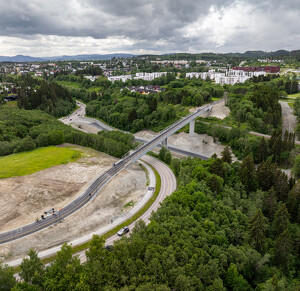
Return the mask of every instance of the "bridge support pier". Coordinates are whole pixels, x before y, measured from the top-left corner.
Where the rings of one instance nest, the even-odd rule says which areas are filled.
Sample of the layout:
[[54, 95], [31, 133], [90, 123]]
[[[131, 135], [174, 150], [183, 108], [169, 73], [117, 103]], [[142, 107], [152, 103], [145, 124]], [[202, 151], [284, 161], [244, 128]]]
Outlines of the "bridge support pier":
[[168, 147], [167, 142], [167, 138], [162, 141], [162, 146], [166, 148], [167, 150]]
[[195, 123], [195, 119], [193, 119], [189, 124], [189, 136], [192, 137], [193, 137], [194, 133]]

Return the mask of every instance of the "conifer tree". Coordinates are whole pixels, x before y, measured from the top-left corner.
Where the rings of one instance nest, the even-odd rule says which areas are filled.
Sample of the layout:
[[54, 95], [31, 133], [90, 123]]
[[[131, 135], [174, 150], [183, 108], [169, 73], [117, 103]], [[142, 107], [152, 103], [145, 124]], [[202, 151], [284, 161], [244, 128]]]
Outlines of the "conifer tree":
[[165, 157], [167, 152], [167, 150], [164, 146], [160, 149], [159, 154], [159, 159], [163, 161], [165, 161]]
[[279, 234], [281, 233], [288, 228], [289, 220], [289, 214], [285, 203], [284, 203], [282, 204], [281, 204], [275, 214], [275, 218], [274, 222], [275, 228], [276, 233]]
[[243, 184], [247, 192], [255, 191], [257, 187], [257, 181], [255, 176], [256, 176], [255, 166], [252, 155], [248, 155], [248, 156], [244, 158], [239, 171], [239, 174], [241, 181]]
[[232, 162], [232, 158], [228, 144], [224, 149], [221, 154], [222, 158], [223, 161], [229, 164], [233, 163]]
[[291, 191], [289, 192], [288, 196], [288, 200], [287, 204], [288, 210], [291, 216], [291, 220], [296, 222], [299, 223], [300, 223], [300, 181], [298, 181], [293, 187]]
[[274, 129], [271, 134], [271, 138], [270, 138], [268, 143], [269, 147], [270, 151], [271, 150], [276, 140], [281, 134], [278, 130]]
[[279, 163], [281, 159], [282, 147], [282, 140], [280, 134], [275, 141], [272, 147], [271, 152], [273, 155], [274, 161], [278, 162]]
[[259, 146], [257, 150], [258, 163], [262, 163], [261, 162], [266, 160], [267, 156], [267, 150], [268, 152], [267, 144], [264, 137], [263, 137], [260, 142]]
[[213, 174], [215, 174], [221, 177], [224, 177], [225, 173], [225, 170], [223, 160], [219, 158], [215, 158], [217, 159], [214, 159], [210, 166], [210, 172]]
[[277, 197], [278, 200], [281, 201], [285, 202], [287, 198], [288, 193], [290, 189], [289, 184], [288, 178], [286, 174], [280, 170], [277, 170], [277, 173], [275, 174], [274, 183], [274, 187]]
[[274, 179], [276, 171], [276, 166], [275, 164], [271, 164], [269, 160], [265, 162], [262, 162], [257, 168], [257, 178], [259, 185], [263, 191], [266, 191], [270, 189], [274, 184]]
[[253, 242], [256, 249], [261, 252], [262, 251], [264, 247], [264, 243], [266, 238], [265, 235], [266, 227], [265, 218], [261, 210], [262, 209], [258, 209], [253, 218], [251, 219], [250, 224], [250, 241]]
[[290, 255], [292, 251], [292, 239], [288, 229], [286, 229], [286, 230], [282, 232], [279, 238], [277, 239], [275, 249], [275, 260], [278, 266], [282, 267], [283, 268], [287, 268], [288, 264], [290, 260]]
[[289, 132], [286, 130], [284, 134], [284, 137], [282, 143], [282, 150], [284, 151], [289, 150]]
[[266, 213], [268, 218], [273, 220], [275, 213], [277, 209], [277, 203], [276, 194], [273, 187], [269, 190], [269, 191], [265, 193], [263, 201], [264, 211], [264, 213]]
[[165, 155], [165, 162], [169, 165], [170, 165], [172, 160], [172, 156], [170, 152], [171, 151], [167, 151]]

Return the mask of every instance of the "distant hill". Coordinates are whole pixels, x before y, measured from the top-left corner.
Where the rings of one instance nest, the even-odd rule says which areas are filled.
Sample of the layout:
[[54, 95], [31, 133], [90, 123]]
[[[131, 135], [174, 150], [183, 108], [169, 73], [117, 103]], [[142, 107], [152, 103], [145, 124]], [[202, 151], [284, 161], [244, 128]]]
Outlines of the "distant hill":
[[89, 54], [77, 55], [71, 56], [67, 55], [55, 57], [51, 57], [45, 59], [49, 60], [82, 60], [80, 61], [89, 60], [106, 60], [114, 58], [129, 58], [135, 56], [131, 54], [115, 53], [117, 54], [106, 54], [102, 55], [98, 54]]
[[33, 57], [21, 55], [17, 55], [12, 57], [4, 56], [0, 56], [0, 62], [37, 62], [44, 61], [44, 59], [43, 58]]
[[274, 52], [254, 51], [247, 51], [243, 53], [235, 52], [237, 53], [201, 53], [197, 54], [183, 53], [168, 53], [161, 55], [137, 55], [121, 53], [109, 54], [93, 54], [71, 55], [67, 55], [51, 57], [43, 57], [43, 58], [19, 55], [12, 57], [4, 56], [0, 56], [0, 62], [30, 62], [53, 61], [71, 61], [76, 60], [80, 61], [97, 60], [108, 60], [114, 58], [125, 58], [138, 57], [143, 58], [147, 57], [151, 59], [155, 59], [157, 57], [163, 57], [167, 59], [186, 59], [190, 60], [202, 58], [210, 60], [211, 59], [219, 59], [224, 57], [245, 58], [260, 58], [277, 57], [290, 56], [300, 58], [300, 50], [286, 51], [288, 50], [279, 50]]
[[106, 54], [102, 55], [98, 54], [88, 54], [69, 56], [69, 55], [50, 57], [42, 57], [44, 58], [26, 56], [22, 55], [19, 55], [11, 57], [5, 56], [0, 56], [0, 62], [34, 62], [49, 61], [53, 61], [74, 60], [78, 60], [82, 61], [87, 60], [107, 60], [115, 57], [116, 58], [127, 58], [135, 56], [131, 54], [115, 53], [117, 54]]
[[273, 52], [255, 51], [247, 51], [243, 53], [230, 53], [224, 54], [227, 56], [236, 57], [240, 57], [257, 58], [262, 58], [280, 56], [286, 56], [291, 54], [291, 52], [284, 50], [280, 50]]

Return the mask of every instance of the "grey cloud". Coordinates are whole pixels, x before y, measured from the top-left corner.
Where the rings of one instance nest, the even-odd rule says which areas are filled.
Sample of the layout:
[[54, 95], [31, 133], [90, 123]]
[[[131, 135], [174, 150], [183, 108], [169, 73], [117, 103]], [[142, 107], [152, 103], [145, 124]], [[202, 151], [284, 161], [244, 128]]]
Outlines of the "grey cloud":
[[13, 1], [8, 5], [2, 1], [0, 3], [0, 35], [39, 34], [50, 34], [68, 36], [91, 36], [97, 38], [102, 38], [113, 35], [123, 35], [138, 39], [149, 39], [167, 37], [174, 34], [178, 28], [196, 20], [201, 15], [205, 15], [209, 7], [214, 3], [229, 3], [233, 1], [217, 1], [171, 0], [153, 1], [137, 0], [95, 1], [91, 0], [73, 1], [59, 1], [55, 0], [49, 1], [25, 0]]
[[[119, 51], [137, 51], [141, 49], [160, 52], [181, 51], [221, 50], [226, 51], [230, 50], [265, 49], [294, 48], [300, 45], [299, 33], [300, 21], [298, 16], [300, 12], [300, 4], [299, 0], [178, 0], [53, 0], [49, 1], [41, 0], [11, 0], [8, 5], [7, 0], [0, 0], [0, 36], [15, 36], [25, 39], [32, 39], [34, 44], [34, 40], [43, 36], [55, 35], [59, 36], [82, 37], [90, 36], [96, 39], [106, 39], [110, 37], [122, 36], [132, 40], [133, 44], [120, 47]], [[221, 16], [236, 3], [247, 5], [251, 3], [250, 22], [240, 23], [230, 28], [232, 32], [229, 37], [219, 49], [210, 37], [211, 32], [210, 28], [200, 32], [195, 36], [186, 36], [186, 27], [199, 24], [207, 16], [212, 5], [219, 11]], [[265, 13], [265, 18], [259, 30], [254, 32], [251, 29], [251, 23], [257, 21], [256, 16]], [[232, 15], [233, 19], [238, 15]], [[65, 47], [71, 45], [66, 43]]]

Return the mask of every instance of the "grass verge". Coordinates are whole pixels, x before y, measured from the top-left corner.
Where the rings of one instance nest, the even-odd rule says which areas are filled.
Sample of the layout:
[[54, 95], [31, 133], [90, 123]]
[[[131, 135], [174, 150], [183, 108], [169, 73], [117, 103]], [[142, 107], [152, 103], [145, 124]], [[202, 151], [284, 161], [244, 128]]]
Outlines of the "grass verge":
[[0, 178], [6, 178], [16, 176], [22, 176], [27, 175], [51, 167], [55, 165], [64, 164], [71, 162], [81, 157], [81, 153], [79, 151], [72, 149], [60, 147], [50, 146], [36, 149], [31, 151], [13, 154], [6, 156], [0, 158]]
[[[139, 210], [136, 214], [121, 224], [117, 226], [100, 237], [105, 240], [120, 230], [121, 228], [130, 224], [136, 220], [149, 209], [149, 208], [154, 202], [158, 196], [159, 193], [161, 188], [161, 180], [160, 176], [156, 170], [155, 168], [148, 164], [151, 167], [155, 174], [156, 179], [156, 183], [155, 190], [153, 194], [153, 195], [144, 206], [143, 208]], [[88, 249], [89, 247], [90, 242], [88, 240], [88, 242], [72, 248], [72, 254], [75, 254], [84, 250]], [[54, 261], [56, 259], [57, 255], [52, 256], [41, 260], [44, 265]], [[14, 273], [19, 273], [21, 270], [20, 266], [18, 266], [14, 268]]]

